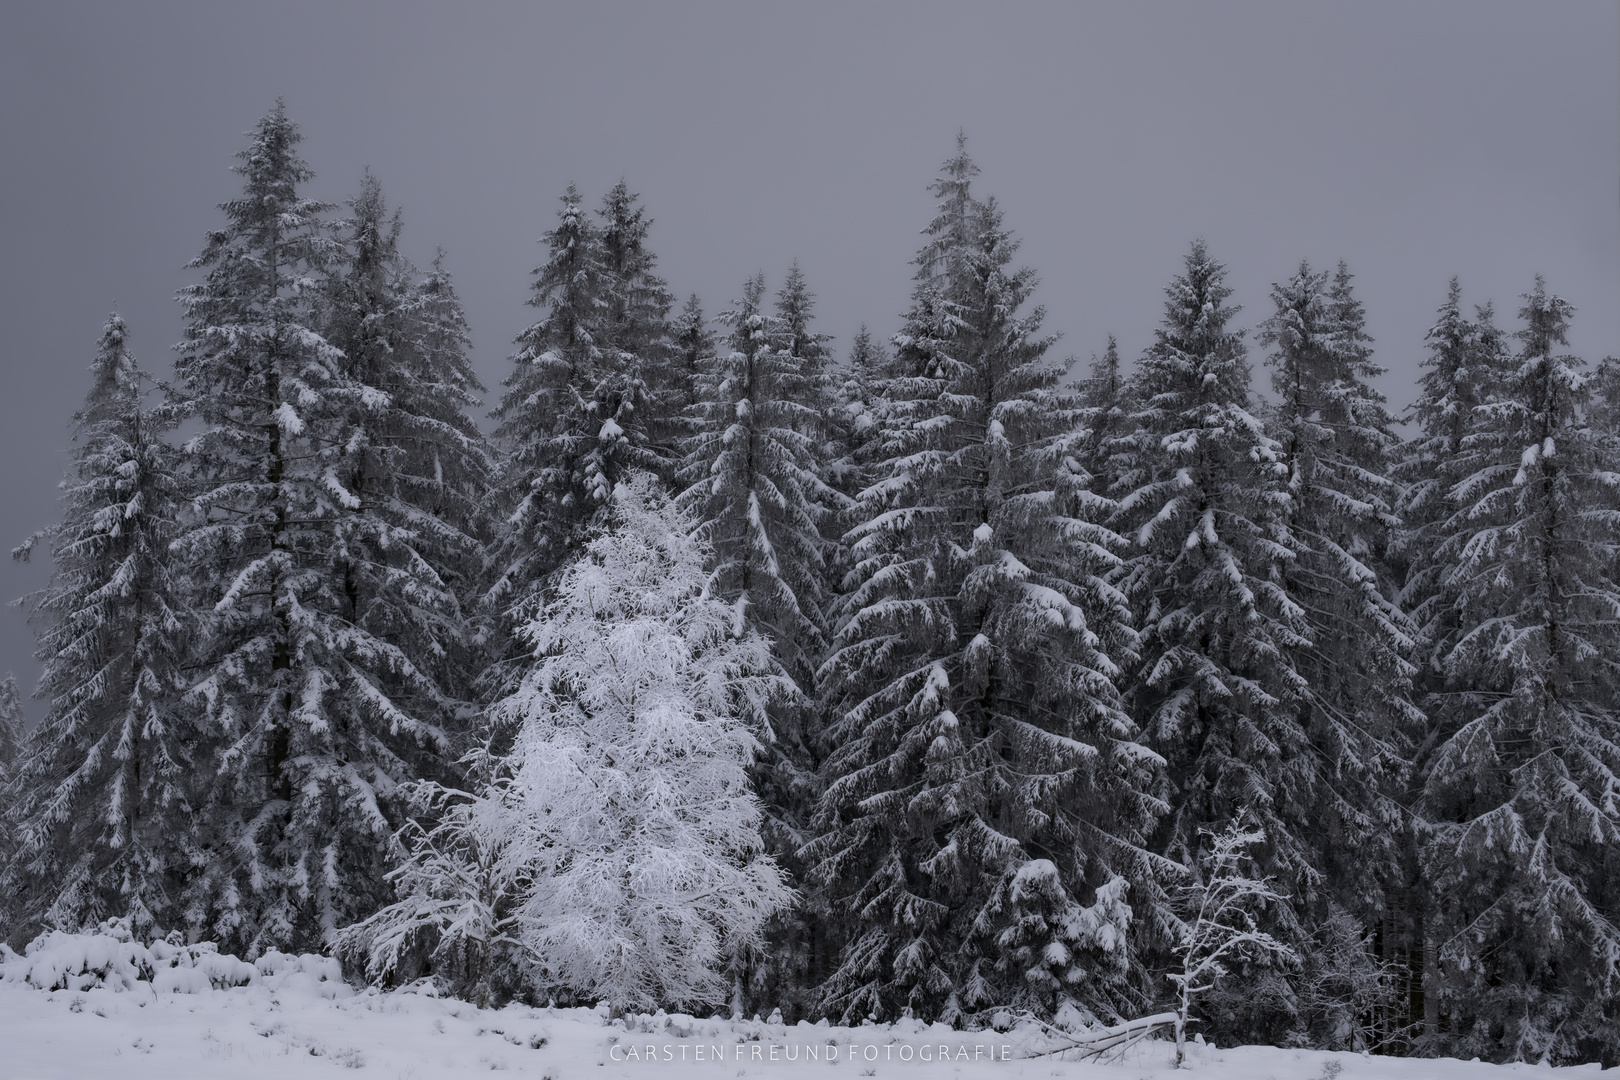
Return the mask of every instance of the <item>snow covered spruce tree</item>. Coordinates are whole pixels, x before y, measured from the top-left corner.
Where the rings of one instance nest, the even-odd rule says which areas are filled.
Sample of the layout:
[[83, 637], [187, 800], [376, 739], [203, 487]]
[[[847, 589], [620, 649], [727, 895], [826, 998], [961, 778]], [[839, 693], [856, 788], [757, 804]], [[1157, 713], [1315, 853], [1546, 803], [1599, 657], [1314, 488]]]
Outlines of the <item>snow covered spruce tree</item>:
[[4, 784], [6, 777], [14, 766], [25, 734], [25, 714], [15, 674], [8, 672], [0, 684], [0, 785]]
[[1117, 568], [1120, 539], [1095, 521], [1108, 507], [1077, 484], [1075, 405], [1057, 386], [1063, 369], [1043, 359], [1052, 339], [1040, 335], [1041, 309], [1022, 310], [1035, 283], [1032, 271], [1010, 267], [1017, 248], [995, 203], [971, 197], [974, 166], [961, 144], [933, 188], [940, 206], [921, 254], [912, 308], [897, 342], [880, 461], [861, 501], [862, 522], [848, 536], [854, 562], [836, 640], [820, 675], [838, 710], [827, 736], [826, 784], [808, 857], [819, 880], [847, 914], [850, 941], [822, 991], [825, 1009], [847, 1020], [911, 1015], [954, 1022], [992, 1006], [1021, 1005], [1049, 1015], [1069, 1004], [1101, 1016], [1132, 1011], [1140, 1002], [1132, 923], [1160, 901], [1142, 845], [1153, 818], [1153, 755], [1138, 745], [1113, 683], [1135, 645], [1122, 598], [1102, 577]]
[[506, 392], [495, 412], [495, 436], [503, 456], [493, 492], [491, 560], [494, 579], [485, 597], [499, 610], [536, 603], [542, 579], [563, 563], [596, 506], [612, 489], [600, 470], [604, 464], [600, 448], [618, 446], [618, 423], [604, 433], [602, 419], [590, 414], [591, 399], [574, 393], [588, 391], [600, 359], [598, 303], [602, 273], [594, 228], [572, 184], [563, 196], [558, 225], [544, 236], [550, 259], [536, 271], [529, 304], [544, 309], [546, 316], [519, 336], [513, 371], [504, 382]]
[[[1412, 788], [1404, 802], [1414, 804], [1422, 778], [1422, 759], [1433, 750], [1433, 715], [1438, 697], [1447, 688], [1442, 651], [1458, 630], [1458, 614], [1444, 587], [1451, 568], [1443, 550], [1454, 508], [1450, 492], [1468, 474], [1461, 454], [1477, 408], [1501, 395], [1513, 366], [1506, 337], [1495, 325], [1491, 306], [1478, 307], [1474, 320], [1463, 315], [1460, 285], [1455, 277], [1426, 337], [1428, 356], [1422, 363], [1418, 398], [1408, 411], [1419, 430], [1403, 448], [1393, 471], [1403, 490], [1400, 513], [1404, 523], [1391, 557], [1403, 580], [1399, 601], [1419, 631], [1414, 696], [1428, 714], [1417, 760], [1407, 774]], [[1432, 896], [1420, 873], [1416, 848], [1420, 835], [1407, 833], [1406, 875], [1412, 886], [1405, 925], [1395, 928], [1407, 954], [1402, 959], [1407, 1002], [1405, 1022], [1416, 1032], [1436, 1033], [1439, 1020], [1438, 998], [1430, 991], [1438, 977], [1433, 938], [1426, 926]]]
[[[352, 624], [399, 647], [399, 655], [372, 672], [373, 680], [406, 711], [451, 733], [463, 728], [479, 656], [464, 605], [475, 600], [484, 553], [473, 521], [487, 486], [492, 461], [470, 412], [483, 389], [470, 365], [466, 323], [452, 282], [439, 257], [430, 273], [422, 275], [399, 253], [400, 214], [389, 214], [379, 182], [367, 172], [342, 229], [342, 254], [329, 273], [329, 342], [341, 350], [347, 407], [340, 417], [342, 456], [332, 473], [351, 498], [341, 501], [332, 556]], [[435, 753], [412, 762], [414, 775], [427, 776], [444, 762]]]
[[632, 472], [617, 484], [597, 538], [559, 576], [551, 599], [521, 633], [538, 658], [517, 692], [497, 705], [498, 721], [518, 730], [512, 757], [513, 828], [529, 831], [522, 854], [531, 882], [519, 915], [521, 941], [537, 969], [538, 990], [586, 1001], [607, 1000], [615, 1010], [717, 1005], [729, 997], [724, 969], [730, 958], [757, 945], [766, 919], [793, 899], [779, 871], [762, 849], [759, 805], [746, 771], [759, 744], [750, 730], [762, 723], [766, 701], [782, 689], [765, 638], [736, 620], [733, 607], [710, 592], [707, 544], [650, 475]]
[[745, 284], [741, 301], [720, 319], [732, 328], [728, 351], [716, 357], [700, 384], [695, 433], [688, 442], [681, 475], [689, 484], [680, 500], [704, 526], [716, 553], [715, 593], [736, 606], [738, 620], [764, 632], [801, 696], [813, 694], [813, 673], [823, 650], [826, 624], [824, 579], [825, 547], [817, 527], [839, 500], [822, 479], [815, 432], [822, 424], [820, 384], [811, 365], [793, 351], [795, 337], [786, 321], [763, 310], [764, 280], [759, 275]]
[[[176, 531], [175, 453], [163, 438], [165, 424], [144, 407], [147, 379], [128, 352], [124, 320], [113, 314], [104, 329], [92, 368], [92, 387], [76, 417], [73, 465], [62, 485], [62, 519], [16, 550], [26, 560], [39, 540], [47, 544], [55, 566], [49, 585], [29, 601], [38, 630], [47, 713], [14, 762], [0, 796], [4, 829], [14, 841], [0, 874], [0, 892], [11, 915], [7, 936], [27, 940], [44, 927], [75, 930], [111, 917], [126, 917], [140, 934], [183, 925], [182, 892], [200, 852], [193, 815], [199, 771], [208, 767], [203, 734], [175, 708], [184, 687], [184, 642], [195, 629], [179, 602], [168, 546]], [[15, 682], [7, 679], [0, 710], [15, 712]]]
[[1085, 453], [1082, 464], [1093, 477], [1093, 488], [1105, 492], [1111, 485], [1111, 469], [1110, 455], [1114, 452], [1115, 440], [1130, 428], [1129, 415], [1132, 410], [1129, 396], [1131, 386], [1122, 368], [1116, 338], [1110, 333], [1103, 355], [1099, 358], [1094, 355], [1089, 378], [1082, 383], [1083, 423], [1088, 433], [1084, 446]]
[[1429, 1046], [1452, 1054], [1506, 1060], [1569, 1062], [1614, 1058], [1620, 1045], [1620, 942], [1617, 861], [1620, 832], [1614, 777], [1620, 769], [1620, 585], [1615, 581], [1620, 502], [1615, 474], [1587, 420], [1591, 402], [1581, 360], [1565, 352], [1572, 308], [1537, 280], [1523, 307], [1517, 364], [1501, 394], [1471, 409], [1457, 458], [1463, 478], [1448, 491], [1451, 516], [1444, 522], [1438, 604], [1452, 613], [1456, 626], [1434, 645], [1446, 685], [1432, 699], [1434, 752], [1424, 761], [1422, 865], [1432, 905], [1426, 930], [1439, 967], [1427, 991], [1437, 999], [1440, 1027]]
[[[1128, 565], [1115, 578], [1135, 607], [1141, 639], [1140, 661], [1128, 683], [1130, 708], [1148, 743], [1169, 763], [1161, 796], [1170, 808], [1155, 838], [1155, 851], [1188, 868], [1199, 862], [1205, 831], [1221, 832], [1246, 805], [1268, 842], [1257, 854], [1263, 870], [1303, 909], [1316, 899], [1321, 863], [1315, 841], [1318, 770], [1306, 728], [1310, 690], [1293, 660], [1312, 644], [1306, 614], [1289, 594], [1286, 576], [1299, 548], [1288, 527], [1292, 503], [1284, 452], [1249, 409], [1250, 374], [1242, 334], [1227, 325], [1238, 309], [1229, 305], [1223, 269], [1201, 240], [1194, 243], [1181, 273], [1167, 287], [1164, 320], [1136, 373], [1134, 430], [1115, 442], [1120, 506], [1114, 521], [1136, 544]], [[1246, 1041], [1272, 1041], [1293, 1023], [1293, 994], [1277, 969], [1256, 965], [1247, 979], [1231, 978], [1206, 1001], [1217, 1032]], [[1274, 908], [1271, 932], [1287, 941], [1299, 933], [1287, 911]]]
[[664, 370], [664, 386], [658, 423], [669, 431], [661, 431], [656, 441], [681, 447], [685, 438], [691, 434], [692, 410], [697, 403], [701, 380], [716, 351], [716, 339], [705, 316], [699, 296], [694, 293], [687, 298], [679, 314], [672, 319], [669, 331], [670, 350]]
[[638, 467], [653, 469], [666, 482], [672, 481], [680, 458], [685, 387], [679, 360], [673, 353], [669, 314], [675, 299], [665, 283], [655, 272], [657, 258], [645, 243], [652, 224], [638, 198], [622, 179], [605, 195], [598, 211], [606, 313], [604, 342], [613, 375], [614, 415], [623, 415], [620, 426], [626, 428], [633, 443], [646, 445], [650, 453]]
[[665, 334], [662, 321], [670, 303], [667, 290], [652, 272], [653, 257], [645, 248], [646, 223], [622, 184], [604, 200], [603, 227], [592, 222], [572, 184], [564, 194], [557, 227], [545, 235], [550, 257], [536, 272], [529, 303], [547, 313], [520, 336], [506, 392], [495, 414], [499, 422], [495, 435], [506, 454], [493, 495], [492, 580], [485, 599], [497, 610], [532, 614], [543, 580], [579, 550], [591, 522], [626, 468], [640, 468], [668, 477], [671, 465], [668, 448], [654, 443], [649, 379], [655, 378]]
[[[882, 342], [873, 339], [866, 325], [862, 324], [853, 339], [846, 370], [835, 394], [835, 404], [830, 412], [833, 449], [827, 466], [829, 484], [851, 500], [864, 488], [881, 428], [883, 386], [890, 374], [888, 353]], [[839, 536], [852, 523], [847, 512], [839, 517]], [[856, 508], [851, 501], [846, 504], [848, 512]]]
[[[843, 500], [823, 480], [821, 433], [825, 431], [825, 339], [810, 331], [811, 297], [800, 274], [791, 274], [778, 299], [776, 316], [763, 309], [765, 289], [762, 275], [746, 282], [740, 302], [720, 320], [732, 328], [728, 350], [713, 359], [701, 382], [681, 477], [689, 482], [680, 503], [699, 521], [716, 554], [711, 587], [717, 597], [732, 605], [737, 626], [761, 633], [771, 644], [773, 659], [786, 678], [783, 693], [768, 703], [761, 758], [755, 769], [756, 787], [765, 807], [767, 848], [788, 867], [796, 869], [796, 853], [808, 839], [805, 829], [816, 798], [814, 741], [817, 725], [815, 671], [826, 650], [829, 550], [821, 528]], [[739, 958], [750, 970], [744, 986], [744, 1007], [762, 994], [773, 999], [768, 1005], [799, 1005], [783, 997], [818, 979], [809, 956], [815, 934], [780, 927], [771, 970]]]
[[1394, 472], [1405, 488], [1401, 512], [1404, 524], [1399, 553], [1405, 565], [1401, 604], [1418, 624], [1425, 645], [1417, 683], [1424, 692], [1436, 691], [1444, 678], [1435, 648], [1455, 631], [1455, 616], [1446, 603], [1442, 583], [1449, 569], [1441, 550], [1453, 512], [1449, 493], [1467, 474], [1461, 456], [1478, 407], [1496, 399], [1514, 367], [1505, 335], [1495, 325], [1491, 305], [1478, 307], [1473, 321], [1463, 316], [1459, 280], [1452, 278], [1446, 300], [1426, 336], [1428, 353], [1419, 382], [1419, 397], [1409, 410], [1420, 431], [1405, 447]]
[[804, 381], [807, 398], [816, 410], [814, 432], [825, 437], [829, 431], [826, 417], [833, 400], [831, 336], [811, 329], [816, 298], [796, 260], [791, 264], [775, 300], [774, 308], [783, 336], [778, 349], [795, 359], [799, 377]]
[[[1304, 613], [1312, 643], [1293, 652], [1293, 665], [1309, 685], [1302, 713], [1305, 731], [1322, 765], [1316, 790], [1314, 849], [1326, 878], [1320, 901], [1339, 906], [1369, 929], [1391, 913], [1390, 896], [1402, 912], [1410, 905], [1401, 861], [1406, 821], [1401, 806], [1407, 764], [1426, 722], [1410, 699], [1416, 629], [1395, 600], [1399, 586], [1388, 555], [1400, 523], [1396, 513], [1397, 486], [1391, 475], [1398, 440], [1382, 396], [1371, 384], [1384, 370], [1373, 363], [1361, 304], [1353, 295], [1349, 271], [1342, 261], [1331, 276], [1302, 263], [1290, 280], [1272, 286], [1273, 313], [1260, 327], [1259, 340], [1270, 348], [1277, 435], [1288, 466], [1289, 524], [1298, 548], [1284, 570], [1288, 594]], [[1327, 908], [1320, 905], [1310, 914], [1312, 924], [1327, 922]]]
[[227, 219], [192, 265], [207, 271], [203, 282], [182, 292], [187, 333], [179, 348], [173, 409], [198, 429], [185, 443], [184, 464], [192, 508], [173, 549], [202, 625], [188, 665], [195, 681], [188, 695], [194, 721], [216, 734], [212, 784], [200, 809], [202, 858], [186, 890], [187, 920], [197, 931], [249, 956], [268, 947], [319, 948], [335, 927], [367, 914], [391, 897], [383, 875], [384, 840], [396, 827], [392, 792], [449, 748], [443, 693], [411, 657], [433, 646], [411, 637], [445, 597], [423, 562], [404, 552], [386, 567], [373, 562], [384, 538], [406, 542], [410, 531], [396, 526], [355, 488], [357, 420], [384, 409], [378, 388], [363, 381], [327, 335], [335, 330], [328, 280], [346, 253], [320, 216], [329, 208], [299, 195], [311, 173], [295, 152], [300, 135], [280, 104], [258, 123], [236, 169], [245, 178], [243, 196], [222, 205]]

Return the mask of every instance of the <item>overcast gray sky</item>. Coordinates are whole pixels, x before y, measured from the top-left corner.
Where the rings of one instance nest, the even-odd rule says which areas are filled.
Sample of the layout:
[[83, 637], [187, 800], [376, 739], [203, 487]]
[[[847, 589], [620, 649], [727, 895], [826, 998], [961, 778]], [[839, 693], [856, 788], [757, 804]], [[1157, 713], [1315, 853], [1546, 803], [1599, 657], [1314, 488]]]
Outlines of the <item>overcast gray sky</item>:
[[[0, 12], [0, 551], [51, 520], [67, 447], [66, 422], [87, 387], [86, 366], [107, 310], [124, 313], [138, 358], [161, 375], [182, 329], [173, 296], [237, 180], [228, 170], [245, 132], [280, 94], [304, 129], [316, 196], [341, 201], [370, 164], [406, 217], [405, 248], [423, 264], [443, 245], [469, 311], [479, 369], [492, 388], [503, 378], [510, 341], [534, 315], [522, 302], [563, 187], [576, 180], [592, 202], [621, 175], [645, 198], [664, 275], [680, 295], [697, 290], [712, 314], [758, 269], [774, 284], [797, 257], [819, 297], [820, 326], [844, 349], [861, 321], [887, 337], [906, 303], [917, 234], [932, 212], [925, 189], [961, 127], [1034, 268], [1061, 352], [1087, 359], [1112, 331], [1130, 358], [1150, 342], [1165, 283], [1197, 234], [1228, 264], [1246, 325], [1265, 317], [1268, 288], [1305, 258], [1322, 267], [1344, 257], [1356, 274], [1394, 405], [1410, 400], [1423, 334], [1454, 273], [1471, 303], [1494, 299], [1508, 324], [1535, 272], [1578, 307], [1573, 344], [1591, 361], [1620, 350], [1620, 4], [1607, 2], [1081, 3], [335, 3], [88, 3], [9, 1]], [[38, 671], [21, 614], [0, 612], [0, 665], [31, 683]], [[39, 586], [45, 570], [0, 566], [5, 598]]]

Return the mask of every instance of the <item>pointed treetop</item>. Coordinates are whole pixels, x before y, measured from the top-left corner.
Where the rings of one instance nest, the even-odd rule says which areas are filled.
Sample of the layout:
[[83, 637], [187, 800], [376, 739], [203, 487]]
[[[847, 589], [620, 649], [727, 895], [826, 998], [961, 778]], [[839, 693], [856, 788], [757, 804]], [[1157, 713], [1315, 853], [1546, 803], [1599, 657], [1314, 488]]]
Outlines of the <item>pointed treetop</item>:
[[942, 174], [934, 180], [929, 189], [936, 199], [937, 213], [923, 233], [931, 239], [916, 256], [917, 271], [914, 277], [919, 281], [925, 281], [951, 271], [953, 267], [940, 263], [955, 253], [966, 251], [970, 242], [975, 204], [971, 192], [971, 181], [981, 171], [966, 150], [966, 132], [958, 132], [956, 153], [942, 165]]
[[630, 191], [626, 181], [622, 178], [603, 197], [602, 207], [597, 212], [605, 224], [602, 230], [603, 241], [610, 253], [629, 252], [642, 253], [644, 242], [653, 220], [645, 216], [645, 208], [638, 205], [640, 195]]
[[92, 387], [84, 405], [74, 414], [73, 421], [77, 437], [83, 438], [96, 426], [110, 419], [125, 420], [138, 404], [144, 391], [143, 383], [146, 378], [128, 349], [126, 328], [122, 317], [115, 312], [108, 316], [90, 367]]
[[1111, 332], [1108, 336], [1104, 354], [1099, 358], [1094, 353], [1090, 369], [1092, 384], [1096, 391], [1106, 396], [1112, 396], [1119, 389], [1121, 365], [1116, 338]]
[[777, 295], [775, 310], [787, 339], [785, 346], [792, 355], [804, 361], [806, 374], [817, 375], [827, 366], [831, 358], [826, 343], [832, 339], [830, 335], [812, 332], [810, 326], [814, 311], [816, 296], [809, 289], [799, 264], [795, 258]]
[[[1192, 391], [1201, 396], [1213, 395], [1218, 400], [1245, 402], [1248, 391], [1248, 373], [1243, 342], [1244, 330], [1227, 330], [1227, 322], [1242, 309], [1225, 303], [1234, 291], [1225, 284], [1225, 267], [1211, 256], [1203, 239], [1195, 240], [1184, 262], [1184, 273], [1175, 277], [1166, 288], [1165, 319], [1155, 332], [1156, 340], [1143, 362], [1144, 371], [1174, 371], [1178, 380], [1165, 387], [1156, 375], [1147, 375], [1144, 381], [1151, 393]], [[1197, 380], [1195, 386], [1184, 385], [1188, 378]]]
[[378, 265], [397, 249], [398, 239], [402, 229], [402, 214], [398, 208], [389, 214], [381, 183], [369, 167], [364, 168], [359, 192], [346, 203], [354, 214], [351, 223], [354, 233], [354, 258], [357, 270], [362, 273]]
[[1555, 346], [1568, 346], [1567, 333], [1568, 325], [1575, 312], [1573, 305], [1555, 294], [1548, 294], [1543, 276], [1537, 273], [1532, 291], [1521, 296], [1524, 303], [1518, 313], [1525, 326], [1514, 336], [1524, 344], [1526, 356], [1549, 356]]
[[[297, 185], [313, 178], [313, 171], [304, 160], [297, 156], [294, 148], [304, 138], [297, 125], [288, 117], [284, 100], [278, 97], [272, 109], [247, 134], [251, 143], [235, 155], [241, 162], [232, 169], [248, 178], [248, 198], [257, 200], [278, 199], [283, 206], [295, 202]], [[233, 204], [223, 204], [229, 213]]]

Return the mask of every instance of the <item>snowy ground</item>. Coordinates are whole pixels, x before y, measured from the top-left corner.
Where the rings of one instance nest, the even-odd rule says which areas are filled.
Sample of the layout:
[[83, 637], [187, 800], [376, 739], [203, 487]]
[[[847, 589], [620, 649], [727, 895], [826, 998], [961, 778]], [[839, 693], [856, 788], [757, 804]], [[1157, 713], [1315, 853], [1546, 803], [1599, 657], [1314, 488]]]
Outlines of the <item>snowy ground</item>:
[[[607, 1025], [591, 1011], [522, 1008], [480, 1011], [465, 1003], [404, 993], [324, 997], [254, 985], [199, 994], [115, 993], [106, 989], [45, 991], [0, 984], [0, 1076], [10, 1080], [105, 1077], [151, 1080], [229, 1077], [233, 1080], [279, 1080], [343, 1076], [355, 1068], [391, 1080], [433, 1080], [502, 1070], [555, 1080], [658, 1076], [678, 1080], [698, 1077], [923, 1076], [1136, 1080], [1173, 1076], [1168, 1043], [1144, 1044], [1122, 1064], [1091, 1064], [1016, 1057], [999, 1062], [1001, 1039], [946, 1031], [899, 1032], [887, 1027], [848, 1029], [701, 1021], [689, 1036], [641, 1033]], [[1566, 1069], [1372, 1057], [1251, 1047], [1220, 1049], [1194, 1046], [1190, 1064], [1194, 1073], [1209, 1080], [1486, 1080], [1516, 1076], [1596, 1074], [1596, 1068]], [[818, 1048], [817, 1062], [806, 1060], [811, 1046]], [[941, 1044], [953, 1061], [939, 1062]], [[932, 1061], [918, 1060], [925, 1046]]]
[[[948, 1077], [954, 1080], [1067, 1077], [1077, 1080], [1141, 1080], [1175, 1077], [1169, 1043], [1142, 1043], [1122, 1063], [1100, 1064], [1027, 1057], [1030, 1045], [1017, 1037], [908, 1024], [850, 1028], [656, 1017], [608, 1022], [591, 1010], [512, 1007], [492, 1011], [418, 992], [356, 992], [337, 979], [331, 960], [273, 956], [252, 968], [229, 957], [163, 956], [156, 945], [145, 978], [121, 979], [116, 961], [86, 989], [40, 989], [29, 981], [26, 959], [13, 956], [0, 964], [0, 1079], [63, 1080], [80, 1078], [281, 1080], [352, 1075], [348, 1069], [394, 1080], [433, 1080], [501, 1070], [553, 1080], [599, 1080], [655, 1076], [672, 1080], [718, 1077]], [[1415, 1060], [1252, 1047], [1222, 1049], [1195, 1045], [1189, 1064], [1195, 1075], [1214, 1080], [1501, 1080], [1513, 1077], [1596, 1075], [1597, 1067], [1554, 1069], [1444, 1060]], [[33, 982], [62, 981], [62, 967], [40, 974]]]

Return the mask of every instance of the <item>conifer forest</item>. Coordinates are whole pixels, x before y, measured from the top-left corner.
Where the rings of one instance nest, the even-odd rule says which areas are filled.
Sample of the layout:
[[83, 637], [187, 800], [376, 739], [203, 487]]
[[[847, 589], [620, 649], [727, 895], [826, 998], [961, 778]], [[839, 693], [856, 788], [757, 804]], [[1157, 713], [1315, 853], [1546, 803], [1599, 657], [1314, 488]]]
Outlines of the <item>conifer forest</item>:
[[[84, 350], [90, 390], [73, 418], [59, 514], [13, 553], [50, 563], [49, 585], [23, 601], [37, 636], [42, 720], [27, 725], [16, 680], [0, 685], [0, 938], [19, 950], [37, 934], [123, 919], [141, 941], [209, 942], [250, 960], [273, 949], [335, 956], [349, 979], [394, 987], [425, 978], [479, 1006], [515, 1001], [855, 1023], [910, 1018], [978, 1030], [1006, 1015], [1108, 1025], [1179, 1007], [1205, 1037], [1227, 1042], [1510, 1061], [1620, 1060], [1620, 360], [1572, 354], [1573, 306], [1533, 273], [1503, 309], [1442, 279], [1423, 341], [1373, 343], [1351, 265], [1277, 266], [1269, 296], [1235, 296], [1217, 249], [1189, 235], [1146, 352], [1126, 357], [1111, 339], [1084, 369], [1059, 358], [1011, 217], [981, 182], [965, 136], [916, 185], [921, 233], [906, 310], [841, 342], [817, 325], [816, 285], [796, 262], [739, 282], [728, 297], [677, 296], [660, 275], [652, 217], [633, 186], [554, 192], [505, 381], [486, 389], [469, 360], [470, 329], [446, 259], [412, 263], [383, 180], [368, 173], [341, 205], [312, 200], [298, 126], [279, 103], [253, 126], [179, 301], [185, 333], [174, 349], [114, 313]], [[1390, 401], [1376, 388], [1383, 348], [1424, 356], [1415, 401]]]

